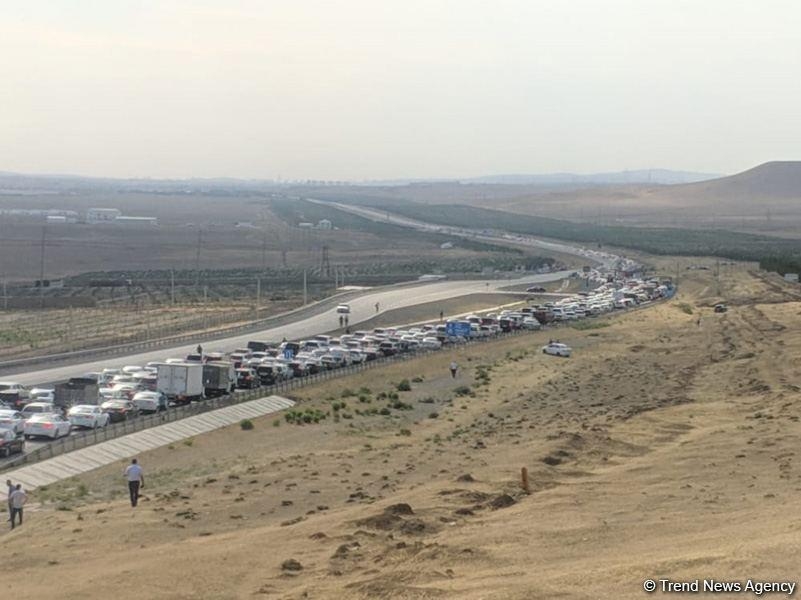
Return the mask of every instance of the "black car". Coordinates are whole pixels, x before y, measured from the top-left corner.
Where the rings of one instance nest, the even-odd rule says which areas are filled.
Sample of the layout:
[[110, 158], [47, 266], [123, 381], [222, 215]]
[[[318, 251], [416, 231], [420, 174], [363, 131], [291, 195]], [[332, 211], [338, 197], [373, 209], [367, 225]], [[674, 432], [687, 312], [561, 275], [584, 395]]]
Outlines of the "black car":
[[531, 293], [542, 293], [546, 292], [546, 288], [538, 286], [533, 286], [535, 287], [531, 287], [527, 288], [526, 292]]
[[139, 411], [132, 401], [120, 399], [114, 399], [103, 403], [100, 408], [109, 415], [109, 422], [113, 423], [135, 418], [139, 415]]
[[15, 433], [12, 429], [0, 429], [0, 456], [7, 457], [14, 453], [19, 453], [23, 452], [24, 446], [24, 437]]

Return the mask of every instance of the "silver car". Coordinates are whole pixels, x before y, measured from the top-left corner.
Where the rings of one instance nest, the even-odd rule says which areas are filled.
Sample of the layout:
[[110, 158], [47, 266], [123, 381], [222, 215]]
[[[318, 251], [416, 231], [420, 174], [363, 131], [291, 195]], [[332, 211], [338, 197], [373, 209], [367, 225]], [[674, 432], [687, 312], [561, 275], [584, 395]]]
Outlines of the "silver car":
[[18, 411], [7, 409], [2, 409], [0, 412], [0, 429], [11, 429], [16, 434], [22, 433], [24, 425], [24, 416]]

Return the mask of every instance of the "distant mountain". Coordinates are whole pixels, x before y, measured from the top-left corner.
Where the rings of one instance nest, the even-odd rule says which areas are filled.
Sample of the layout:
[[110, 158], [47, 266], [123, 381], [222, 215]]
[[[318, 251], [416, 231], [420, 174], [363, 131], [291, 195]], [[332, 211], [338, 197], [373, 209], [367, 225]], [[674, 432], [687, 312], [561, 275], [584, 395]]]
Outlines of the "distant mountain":
[[629, 184], [654, 184], [659, 185], [682, 184], [720, 178], [720, 174], [714, 174], [668, 170], [664, 169], [650, 169], [628, 171], [588, 174], [561, 173], [545, 174], [516, 174], [498, 175], [478, 177], [459, 180], [463, 183], [531, 185], [554, 186], [552, 187], [565, 186], [622, 185]]
[[801, 198], [801, 161], [775, 161], [762, 164], [746, 171], [729, 176], [672, 188], [667, 188], [666, 192], [682, 196], [691, 196], [707, 199], [754, 199], [759, 198], [788, 199]]

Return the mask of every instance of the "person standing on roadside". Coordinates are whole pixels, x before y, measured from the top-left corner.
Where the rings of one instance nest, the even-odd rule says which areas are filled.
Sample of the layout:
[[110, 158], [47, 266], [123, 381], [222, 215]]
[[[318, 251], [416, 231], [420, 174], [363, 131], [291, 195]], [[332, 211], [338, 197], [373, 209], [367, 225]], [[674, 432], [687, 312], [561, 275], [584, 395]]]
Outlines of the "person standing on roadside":
[[375, 312], [378, 313], [379, 311], [380, 306], [379, 302], [376, 302], [375, 305]]
[[21, 484], [17, 484], [13, 492], [10, 496], [11, 506], [11, 529], [13, 530], [15, 527], [16, 516], [19, 515], [19, 525], [22, 525], [23, 521], [23, 508], [27, 500], [27, 494], [22, 489]]
[[132, 508], [137, 506], [139, 496], [139, 492], [144, 486], [144, 478], [142, 468], [139, 466], [136, 458], [134, 458], [129, 466], [125, 469], [124, 474], [128, 483], [131, 504]]
[[11, 494], [15, 491], [15, 487], [10, 479], [7, 479], [6, 483], [7, 487], [7, 497], [9, 518], [8, 521], [11, 521], [13, 512], [12, 511], [12, 505]]
[[457, 373], [458, 369], [458, 365], [455, 361], [451, 361], [449, 368], [453, 379], [454, 378], [455, 380]]

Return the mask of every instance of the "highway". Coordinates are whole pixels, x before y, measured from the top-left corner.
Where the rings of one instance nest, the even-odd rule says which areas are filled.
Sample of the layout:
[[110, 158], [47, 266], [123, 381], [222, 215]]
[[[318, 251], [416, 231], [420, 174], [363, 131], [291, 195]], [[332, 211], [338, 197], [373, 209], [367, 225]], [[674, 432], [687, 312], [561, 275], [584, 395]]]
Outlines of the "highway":
[[558, 242], [548, 241], [530, 236], [494, 231], [487, 229], [472, 229], [427, 223], [395, 214], [385, 210], [357, 205], [344, 204], [338, 202], [309, 198], [305, 198], [306, 201], [325, 206], [329, 206], [341, 211], [357, 215], [375, 222], [388, 223], [421, 231], [444, 234], [492, 243], [499, 243], [538, 248], [554, 252], [580, 257], [591, 262], [601, 264], [608, 268], [613, 269], [618, 262], [628, 262], [616, 255], [600, 251], [587, 249]]
[[[375, 307], [377, 302], [381, 312], [478, 293], [492, 292], [513, 284], [539, 284], [567, 278], [573, 271], [560, 271], [546, 274], [530, 275], [518, 279], [454, 281], [446, 280], [372, 291], [367, 290], [364, 294], [347, 302], [350, 306], [349, 325], [352, 330], [358, 329], [358, 324], [374, 317], [377, 313]], [[87, 372], [99, 371], [106, 367], [117, 367], [127, 365], [143, 365], [151, 361], [158, 361], [171, 357], [182, 358], [195, 351], [196, 345], [192, 344], [125, 356], [95, 360], [79, 364], [4, 374], [3, 379], [22, 383], [31, 386], [47, 386]], [[213, 351], [229, 352], [237, 348], [245, 347], [249, 340], [281, 341], [285, 337], [291, 340], [308, 338], [325, 331], [339, 328], [338, 315], [334, 308], [323, 313], [304, 318], [300, 314], [297, 321], [287, 325], [218, 340], [203, 349], [208, 352]]]

